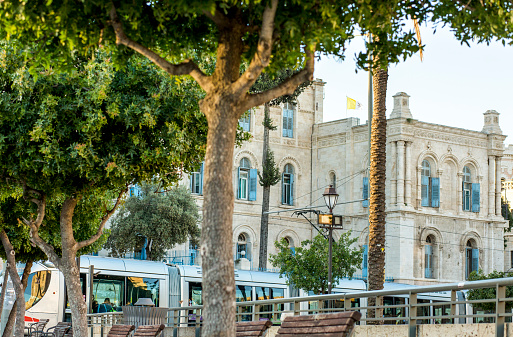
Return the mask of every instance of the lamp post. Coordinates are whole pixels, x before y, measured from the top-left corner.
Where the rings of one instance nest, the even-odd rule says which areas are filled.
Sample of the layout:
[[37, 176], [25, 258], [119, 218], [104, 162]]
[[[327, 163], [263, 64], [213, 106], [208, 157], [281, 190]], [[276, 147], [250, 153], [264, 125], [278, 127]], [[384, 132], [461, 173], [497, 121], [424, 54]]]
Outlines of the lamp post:
[[[331, 184], [330, 186], [324, 190], [323, 196], [327, 207], [328, 207], [330, 215], [334, 214], [332, 213], [333, 209], [336, 205], [338, 199], [338, 195], [335, 188]], [[333, 216], [331, 223], [328, 227], [329, 231], [329, 245], [328, 278], [328, 294], [331, 294], [332, 284], [332, 244], [333, 222]]]

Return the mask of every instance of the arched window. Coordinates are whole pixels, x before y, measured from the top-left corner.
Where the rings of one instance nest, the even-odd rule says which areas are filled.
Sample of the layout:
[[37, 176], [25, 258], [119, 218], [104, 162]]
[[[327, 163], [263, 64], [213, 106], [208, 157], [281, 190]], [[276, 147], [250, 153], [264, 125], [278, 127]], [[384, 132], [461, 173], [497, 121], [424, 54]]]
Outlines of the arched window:
[[471, 176], [471, 172], [468, 166], [464, 166], [463, 171], [463, 210], [466, 211], [470, 211], [471, 207], [471, 182], [472, 184]]
[[243, 114], [239, 120], [239, 126], [244, 130], [242, 131], [248, 132], [250, 131], [251, 117], [251, 110], [248, 110]]
[[289, 103], [284, 103], [283, 110], [283, 128], [282, 132], [283, 137], [292, 138], [293, 138], [293, 134], [294, 114], [295, 107], [293, 104]]
[[330, 184], [335, 188], [336, 188], [337, 178], [336, 180], [336, 175], [333, 171], [332, 173], [331, 171], [329, 179], [330, 180]]
[[204, 163], [201, 163], [190, 175], [190, 185], [191, 193], [201, 195], [203, 191], [203, 173]]
[[472, 172], [469, 166], [463, 166], [462, 185], [462, 207], [463, 211], [480, 212], [480, 184], [471, 182], [476, 178], [472, 176]]
[[240, 160], [238, 171], [238, 181], [237, 198], [243, 200], [256, 200], [257, 176], [257, 169], [251, 169], [251, 161], [245, 157]]
[[249, 237], [246, 233], [240, 233], [237, 240], [236, 253], [236, 259], [247, 258], [245, 259], [251, 260], [251, 246], [250, 242]]
[[293, 200], [294, 178], [294, 167], [290, 164], [286, 164], [284, 170], [282, 174], [282, 204], [291, 205], [293, 205]]
[[439, 178], [432, 177], [432, 170], [431, 165], [429, 161], [426, 159], [422, 161], [421, 174], [421, 206], [426, 207], [439, 207], [440, 199], [440, 187]]
[[430, 236], [427, 236], [424, 248], [425, 252], [425, 278], [434, 278], [434, 267], [435, 261], [434, 256], [435, 256], [434, 252], [435, 244], [435, 239], [432, 235], [428, 235]]
[[290, 237], [284, 237], [284, 239], [286, 242], [288, 246], [292, 252], [294, 255], [295, 253], [295, 249], [294, 240]]
[[473, 239], [469, 239], [466, 244], [465, 253], [465, 277], [467, 280], [469, 276], [472, 271], [476, 271], [477, 272], [479, 268], [479, 250], [476, 243]]

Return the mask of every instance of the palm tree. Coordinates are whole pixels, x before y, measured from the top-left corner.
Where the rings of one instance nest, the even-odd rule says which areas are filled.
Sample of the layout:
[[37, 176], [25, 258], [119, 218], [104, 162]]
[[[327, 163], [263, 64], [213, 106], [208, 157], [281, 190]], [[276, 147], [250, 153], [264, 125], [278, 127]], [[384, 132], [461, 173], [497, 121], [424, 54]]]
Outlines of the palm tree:
[[[368, 290], [382, 290], [385, 277], [385, 232], [386, 214], [385, 210], [386, 200], [385, 184], [386, 180], [386, 129], [387, 125], [386, 114], [386, 96], [388, 77], [388, 68], [385, 66], [375, 68], [372, 75], [373, 87], [373, 113], [371, 129], [370, 163], [369, 182], [369, 232], [368, 255]], [[422, 48], [419, 25], [416, 19], [413, 19], [415, 29], [420, 50], [420, 58], [423, 59]], [[369, 310], [368, 317], [382, 317], [382, 309]], [[369, 306], [381, 305], [384, 303], [376, 303], [376, 298], [369, 298]], [[371, 321], [367, 324], [383, 324], [383, 321]], [[380, 64], [379, 60], [374, 59], [374, 64]]]

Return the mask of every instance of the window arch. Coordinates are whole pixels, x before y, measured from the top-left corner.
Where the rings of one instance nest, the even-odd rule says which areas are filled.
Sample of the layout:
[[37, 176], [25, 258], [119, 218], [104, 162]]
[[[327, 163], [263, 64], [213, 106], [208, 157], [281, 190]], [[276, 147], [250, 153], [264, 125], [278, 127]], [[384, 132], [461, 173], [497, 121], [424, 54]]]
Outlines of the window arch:
[[468, 239], [466, 243], [465, 252], [465, 279], [468, 279], [470, 274], [473, 270], [477, 272], [479, 268], [479, 249], [478, 249], [476, 241], [473, 239]]
[[256, 200], [257, 176], [257, 169], [251, 169], [251, 162], [247, 157], [243, 157], [240, 161], [238, 169], [238, 181], [237, 198], [243, 200]]
[[424, 266], [425, 270], [425, 278], [434, 278], [435, 272], [434, 274], [435, 268], [435, 252], [436, 244], [435, 246], [436, 241], [435, 237], [432, 235], [428, 235], [426, 238], [425, 243], [424, 250], [425, 260], [424, 258], [425, 264]]
[[472, 183], [475, 179], [471, 168], [468, 165], [464, 165], [462, 173], [462, 210], [465, 211], [480, 212], [480, 183]]
[[243, 114], [239, 120], [239, 126], [244, 130], [242, 131], [248, 132], [252, 130], [250, 130], [251, 120], [251, 110], [248, 110]]
[[293, 205], [293, 201], [294, 179], [294, 167], [290, 163], [285, 165], [284, 170], [282, 174], [282, 204], [291, 205]]
[[329, 175], [329, 181], [331, 185], [335, 188], [336, 188], [337, 182], [337, 180], [335, 172], [331, 172]]
[[295, 108], [294, 104], [290, 103], [284, 103], [283, 108], [283, 126], [282, 133], [283, 137], [292, 138], [293, 138], [293, 134], [294, 116]]
[[237, 240], [236, 249], [236, 259], [247, 258], [245, 259], [251, 260], [251, 244], [248, 233], [240, 233], [238, 236]]
[[429, 160], [423, 159], [421, 167], [421, 206], [426, 207], [439, 207], [440, 201], [440, 183], [438, 177], [433, 177], [433, 172], [431, 164]]

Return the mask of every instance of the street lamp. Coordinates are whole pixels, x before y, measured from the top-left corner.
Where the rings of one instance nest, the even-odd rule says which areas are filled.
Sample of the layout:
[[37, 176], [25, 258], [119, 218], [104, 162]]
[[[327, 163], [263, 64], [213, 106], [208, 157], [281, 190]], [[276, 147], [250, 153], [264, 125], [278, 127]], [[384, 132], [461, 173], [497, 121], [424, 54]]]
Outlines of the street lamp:
[[[336, 191], [335, 187], [329, 184], [329, 187], [325, 189], [323, 196], [327, 207], [328, 207], [330, 215], [334, 214], [332, 213], [333, 209], [336, 205], [339, 196]], [[332, 244], [333, 222], [333, 215], [331, 221], [328, 227], [329, 231], [329, 250], [328, 273], [328, 294], [331, 294], [332, 284]]]

